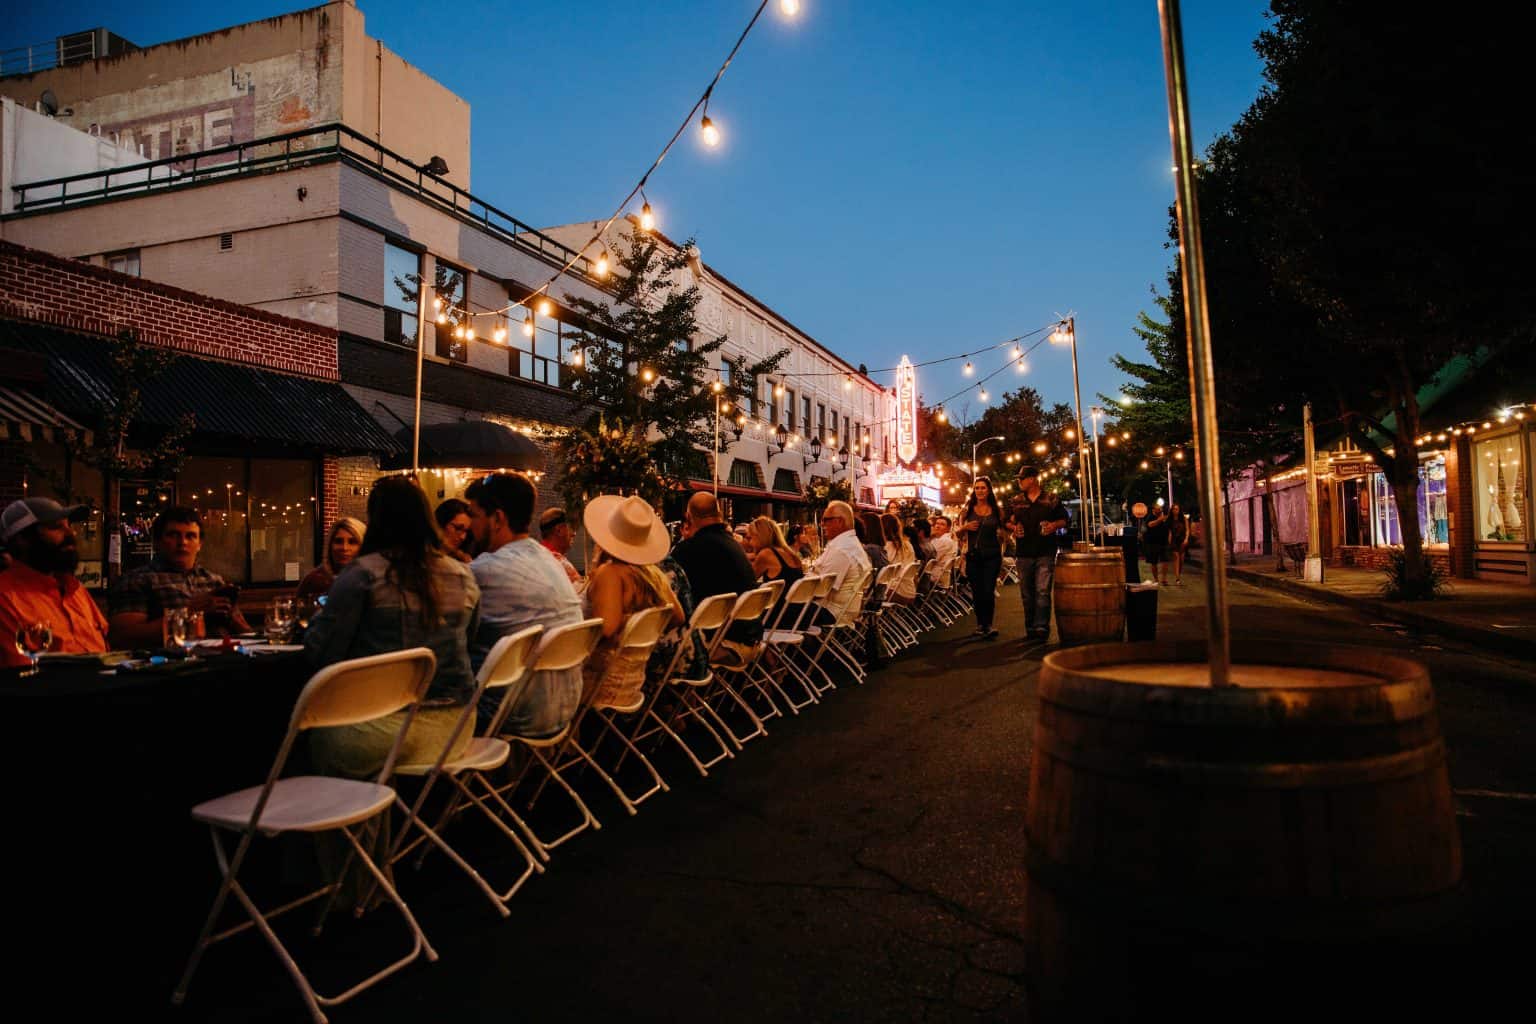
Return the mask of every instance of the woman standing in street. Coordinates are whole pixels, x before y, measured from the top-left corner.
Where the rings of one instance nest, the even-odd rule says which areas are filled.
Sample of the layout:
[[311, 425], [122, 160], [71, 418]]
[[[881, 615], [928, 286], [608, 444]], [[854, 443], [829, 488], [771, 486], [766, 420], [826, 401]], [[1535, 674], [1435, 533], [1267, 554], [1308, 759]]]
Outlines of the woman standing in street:
[[1145, 528], [1143, 539], [1146, 559], [1151, 568], [1154, 579], [1160, 586], [1166, 583], [1164, 565], [1167, 559], [1170, 530], [1168, 511], [1161, 507], [1155, 509]]
[[1179, 505], [1175, 504], [1170, 507], [1169, 524], [1169, 549], [1175, 575], [1174, 585], [1182, 585], [1182, 569], [1189, 539], [1189, 518], [1183, 514]]
[[993, 626], [996, 600], [996, 582], [1002, 566], [1002, 551], [1000, 535], [1001, 518], [988, 477], [978, 476], [960, 518], [961, 524], [957, 532], [964, 540], [966, 551], [965, 565], [972, 592], [977, 621], [975, 636], [989, 640], [996, 639], [999, 634]]

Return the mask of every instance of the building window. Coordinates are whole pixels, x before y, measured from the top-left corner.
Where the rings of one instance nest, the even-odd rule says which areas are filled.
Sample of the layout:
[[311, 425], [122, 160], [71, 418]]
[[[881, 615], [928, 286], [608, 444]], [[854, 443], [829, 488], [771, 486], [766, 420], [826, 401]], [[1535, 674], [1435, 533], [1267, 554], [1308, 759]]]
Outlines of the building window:
[[805, 396], [802, 400], [802, 430], [809, 435], [812, 425], [812, 402], [810, 396]]
[[1449, 521], [1446, 482], [1446, 467], [1444, 453], [1438, 452], [1426, 458], [1422, 458], [1419, 467], [1420, 482], [1419, 495], [1419, 511], [1422, 537], [1425, 545], [1447, 545], [1449, 538]]
[[1528, 509], [1524, 498], [1527, 486], [1524, 460], [1519, 438], [1515, 433], [1499, 437], [1479, 440], [1472, 447], [1475, 487], [1474, 502], [1477, 519], [1477, 538], [1487, 541], [1524, 542], [1528, 536]]
[[141, 276], [140, 250], [135, 249], [105, 255], [105, 266], [110, 270], [136, 277]]
[[438, 357], [462, 363], [467, 362], [469, 342], [455, 337], [455, 330], [460, 327], [467, 327], [473, 330], [471, 319], [467, 316], [467, 271], [439, 260], [436, 264], [434, 282], [434, 298], [442, 302], [442, 313], [446, 315], [447, 323], [438, 323], [435, 332], [435, 352]]
[[383, 285], [384, 329], [384, 340], [414, 348], [417, 344], [420, 272], [420, 256], [416, 253], [386, 242]]
[[850, 432], [850, 418], [845, 414], [842, 418], [843, 429], [840, 436], [842, 440], [842, 444], [851, 451], [853, 450], [853, 443]]
[[577, 348], [581, 332], [557, 319], [535, 314], [533, 337], [527, 336], [523, 320], [508, 326], [509, 374], [553, 387], [562, 387], [561, 363]]
[[242, 458], [193, 457], [188, 458], [176, 481], [176, 502], [197, 509], [203, 522], [199, 564], [229, 580], [246, 581], [247, 555], [249, 548], [246, 489], [246, 460]]
[[298, 582], [317, 562], [315, 550], [315, 473], [311, 460], [253, 458], [250, 463], [251, 507], [249, 545], [252, 582]]
[[787, 430], [791, 433], [796, 432], [796, 398], [795, 393], [787, 390], [785, 398], [784, 411], [785, 419], [784, 424]]
[[826, 431], [826, 408], [824, 404], [817, 403], [817, 435], [821, 440], [823, 444], [829, 443]]
[[774, 394], [776, 385], [773, 380], [764, 380], [763, 404], [765, 411], [764, 420], [771, 425], [777, 425], [779, 416], [778, 404]]

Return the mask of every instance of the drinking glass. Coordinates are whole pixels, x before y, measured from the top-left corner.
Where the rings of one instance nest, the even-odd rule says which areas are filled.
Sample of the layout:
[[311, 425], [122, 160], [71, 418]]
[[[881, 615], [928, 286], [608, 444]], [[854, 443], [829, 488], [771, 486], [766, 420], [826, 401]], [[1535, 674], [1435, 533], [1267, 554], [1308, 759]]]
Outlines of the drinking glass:
[[165, 641], [167, 647], [174, 647], [189, 654], [195, 637], [191, 614], [188, 608], [172, 608], [165, 611]]
[[295, 617], [295, 606], [292, 598], [278, 598], [273, 601], [266, 616], [265, 631], [269, 643], [278, 644], [286, 642]]
[[44, 622], [36, 622], [21, 627], [16, 631], [15, 640], [17, 652], [29, 658], [30, 666], [21, 672], [22, 676], [36, 675], [39, 671], [37, 666], [40, 656], [50, 648], [53, 640], [51, 625]]

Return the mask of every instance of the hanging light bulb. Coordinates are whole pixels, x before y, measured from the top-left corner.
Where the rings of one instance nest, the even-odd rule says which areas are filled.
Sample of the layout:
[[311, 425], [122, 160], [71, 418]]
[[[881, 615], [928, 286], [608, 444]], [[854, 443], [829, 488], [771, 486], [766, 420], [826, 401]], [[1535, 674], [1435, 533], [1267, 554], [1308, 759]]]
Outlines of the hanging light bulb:
[[441, 310], [443, 305], [441, 297], [435, 295], [433, 302], [434, 310]]
[[463, 325], [456, 325], [454, 329], [454, 338], [462, 340], [465, 336], [465, 331]]
[[701, 134], [705, 145], [712, 148], [718, 146], [720, 139], [720, 133], [718, 129], [709, 117], [706, 115], [702, 118], [701, 125]]
[[775, 397], [783, 397], [785, 390], [782, 384], [775, 385], [774, 392]]
[[493, 333], [493, 339], [497, 344], [501, 344], [505, 342], [507, 333], [503, 325], [498, 324]]
[[937, 412], [936, 418], [939, 423], [947, 423], [947, 415], [943, 407], [941, 405]]
[[974, 371], [973, 365], [969, 360], [964, 364], [963, 373], [968, 376], [973, 375]]
[[844, 390], [846, 391], [851, 390], [852, 386], [852, 379], [850, 375], [845, 375], [844, 384]]
[[571, 353], [571, 364], [574, 366], [581, 366], [583, 362], [583, 358], [582, 351], [579, 349], [573, 349]]
[[780, 9], [785, 16], [792, 17], [796, 16], [799, 12], [800, 8], [799, 0], [780, 0]]
[[655, 220], [654, 213], [650, 204], [647, 200], [643, 205], [640, 217], [640, 226], [642, 230], [648, 232], [654, 229], [655, 225]]
[[553, 309], [549, 299], [545, 298], [540, 300], [537, 309], [540, 316], [548, 317]]
[[533, 313], [530, 309], [525, 318], [523, 324], [523, 332], [526, 337], [533, 338], [535, 331], [535, 322]]
[[600, 278], [605, 278], [608, 276], [610, 267], [610, 260], [608, 252], [604, 249], [596, 261], [595, 270], [596, 275]]
[[1016, 364], [1017, 372], [1022, 373], [1020, 374], [1027, 372], [1028, 367], [1025, 359], [1019, 358]]
[[981, 388], [979, 395], [980, 402], [986, 403], [988, 400], [988, 393], [985, 388]]
[[721, 381], [717, 380], [712, 382], [711, 389], [714, 393], [718, 394], [723, 391], [723, 385]]
[[1018, 359], [1022, 358], [1023, 354], [1021, 347], [1017, 344], [1014, 344], [1012, 351], [1013, 358]]
[[641, 370], [641, 377], [644, 382], [649, 383], [654, 380], [655, 373], [648, 367]]
[[437, 324], [446, 324], [448, 320], [447, 316], [445, 312], [439, 312], [435, 319]]

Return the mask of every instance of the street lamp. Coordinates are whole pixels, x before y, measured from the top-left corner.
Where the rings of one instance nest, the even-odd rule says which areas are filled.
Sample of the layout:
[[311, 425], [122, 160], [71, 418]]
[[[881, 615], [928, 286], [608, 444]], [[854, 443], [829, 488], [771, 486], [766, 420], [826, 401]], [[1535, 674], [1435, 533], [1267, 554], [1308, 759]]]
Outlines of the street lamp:
[[998, 435], [981, 440], [973, 445], [973, 456], [971, 461], [970, 470], [973, 481], [977, 473], [977, 460], [978, 450], [986, 444], [996, 441], [1003, 441], [1007, 439], [1004, 435]]
[[[1050, 336], [1051, 343], [1070, 344], [1073, 370], [1075, 412], [1080, 460], [1086, 449], [1083, 439], [1080, 392], [1075, 331], [1075, 317], [1070, 317], [1056, 325]], [[1088, 516], [1082, 516], [1083, 538], [1086, 543], [1089, 539]], [[1088, 508], [1092, 500], [1092, 495], [1084, 494], [1082, 505]], [[1079, 472], [1080, 479], [1085, 485], [1090, 482], [1087, 472]], [[1085, 491], [1090, 489], [1084, 486]]]
[[1098, 425], [1100, 418], [1104, 416], [1104, 409], [1095, 405], [1090, 411], [1093, 429], [1094, 487], [1095, 491], [1098, 525], [1102, 544], [1104, 521], [1102, 481], [1100, 462], [1099, 435]]

